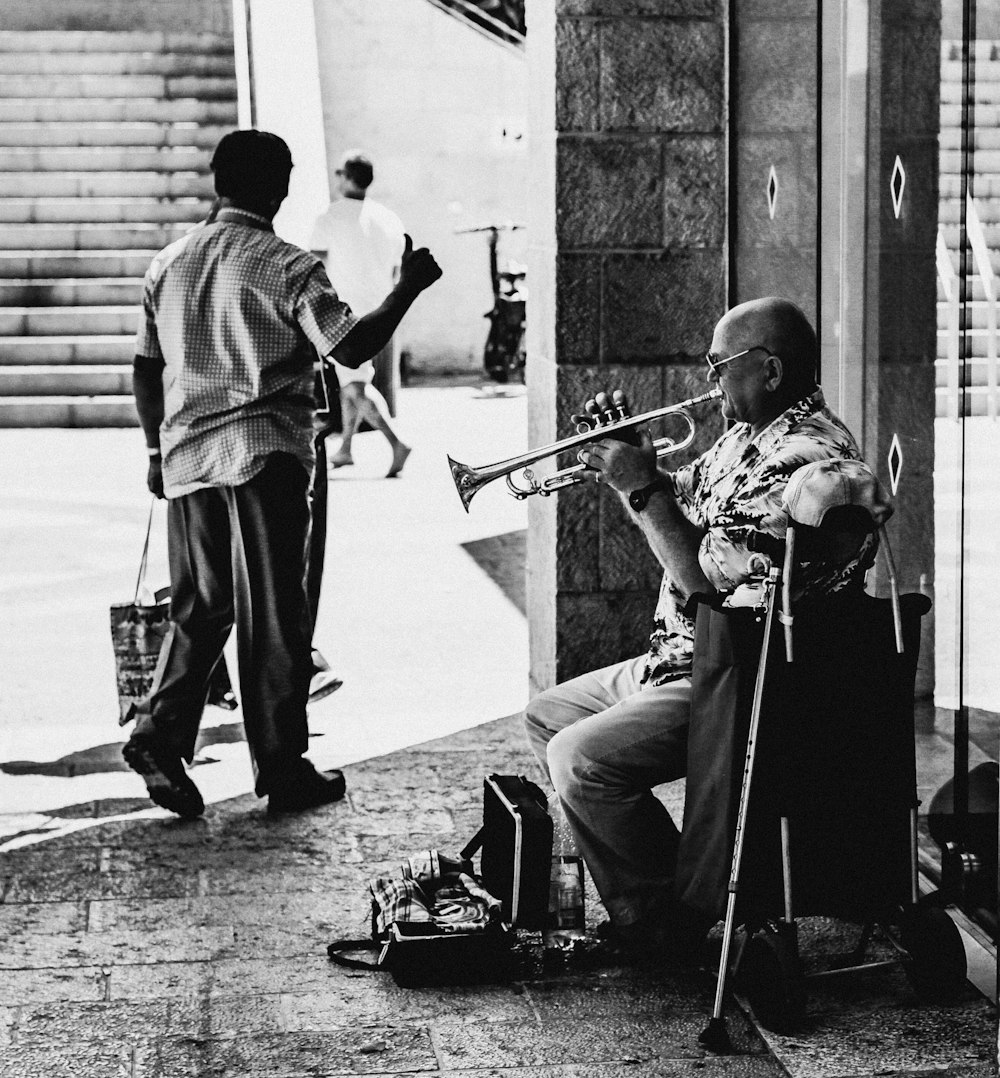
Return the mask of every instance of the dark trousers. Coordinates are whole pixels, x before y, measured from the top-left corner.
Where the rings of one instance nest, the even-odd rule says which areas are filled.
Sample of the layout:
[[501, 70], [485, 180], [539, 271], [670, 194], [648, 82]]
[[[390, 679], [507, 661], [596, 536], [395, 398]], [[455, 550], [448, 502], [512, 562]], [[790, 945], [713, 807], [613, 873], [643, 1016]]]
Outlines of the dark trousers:
[[316, 463], [309, 495], [311, 514], [310, 532], [307, 550], [306, 589], [309, 606], [311, 630], [315, 631], [324, 565], [327, 533], [328, 470], [325, 446], [326, 432], [321, 430], [315, 437]]
[[256, 793], [261, 797], [290, 776], [308, 745], [306, 706], [311, 669], [311, 619], [305, 587], [306, 554], [310, 520], [307, 472], [295, 457], [281, 453], [272, 455], [257, 476], [241, 486], [205, 488], [168, 501], [168, 550], [171, 584], [171, 627], [165, 640], [150, 701], [150, 714], [138, 720], [134, 737], [152, 736], [191, 761], [210, 678], [235, 623], [244, 724], [254, 769]]

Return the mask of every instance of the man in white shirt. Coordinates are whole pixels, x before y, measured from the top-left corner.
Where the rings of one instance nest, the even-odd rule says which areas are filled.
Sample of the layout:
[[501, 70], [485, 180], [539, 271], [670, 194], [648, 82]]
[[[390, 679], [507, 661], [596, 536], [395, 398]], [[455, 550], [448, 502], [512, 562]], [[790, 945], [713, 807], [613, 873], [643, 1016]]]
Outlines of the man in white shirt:
[[[315, 222], [309, 248], [323, 260], [327, 273], [337, 292], [353, 310], [368, 310], [392, 288], [397, 278], [405, 242], [402, 222], [393, 212], [365, 195], [374, 177], [372, 162], [364, 155], [352, 150], [344, 158], [336, 173], [337, 198]], [[354, 370], [333, 362], [339, 382], [343, 428], [341, 445], [329, 461], [335, 467], [353, 464], [352, 439], [363, 420], [385, 436], [392, 450], [392, 460], [387, 477], [399, 475], [411, 449], [398, 438], [390, 423], [388, 406], [383, 396], [372, 384], [376, 363], [388, 356], [391, 369], [395, 369], [394, 345], [391, 340], [377, 357]]]

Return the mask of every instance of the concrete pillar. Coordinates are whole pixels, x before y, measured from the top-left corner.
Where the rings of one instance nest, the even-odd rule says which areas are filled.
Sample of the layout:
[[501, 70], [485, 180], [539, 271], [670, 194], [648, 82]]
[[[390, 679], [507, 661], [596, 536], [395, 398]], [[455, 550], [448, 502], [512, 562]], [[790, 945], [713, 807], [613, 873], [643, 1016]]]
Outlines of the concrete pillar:
[[[528, 328], [529, 445], [543, 445], [573, 433], [570, 417], [588, 396], [601, 389], [624, 388], [636, 412], [680, 401], [705, 390], [702, 356], [726, 301], [726, 249], [725, 12], [722, 0], [533, 0], [528, 12], [532, 156]], [[588, 484], [549, 499], [534, 498], [529, 512], [528, 583], [532, 690], [645, 650], [661, 570], [615, 497]], [[716, 410], [702, 412], [696, 451], [704, 449], [721, 432]], [[671, 457], [671, 467], [691, 457]]]

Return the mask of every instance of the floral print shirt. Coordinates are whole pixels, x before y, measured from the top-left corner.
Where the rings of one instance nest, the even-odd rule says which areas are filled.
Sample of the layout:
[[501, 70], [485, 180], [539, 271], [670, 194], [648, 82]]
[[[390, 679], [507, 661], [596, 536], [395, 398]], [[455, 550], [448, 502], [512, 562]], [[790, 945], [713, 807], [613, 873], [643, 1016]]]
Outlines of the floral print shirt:
[[[844, 424], [826, 407], [821, 388], [789, 408], [753, 439], [748, 423], [735, 424], [710, 450], [686, 467], [668, 475], [680, 509], [687, 519], [706, 531], [700, 543], [699, 562], [703, 573], [719, 592], [730, 592], [748, 580], [748, 536], [757, 531], [783, 541], [788, 521], [781, 498], [792, 473], [805, 464], [833, 458], [860, 459], [858, 445]], [[682, 612], [686, 599], [666, 573], [661, 584], [643, 682], [658, 685], [690, 675], [694, 623]], [[874, 534], [846, 562], [812, 561], [797, 567], [797, 590], [804, 596], [827, 595], [852, 585], [860, 587], [878, 546]]]

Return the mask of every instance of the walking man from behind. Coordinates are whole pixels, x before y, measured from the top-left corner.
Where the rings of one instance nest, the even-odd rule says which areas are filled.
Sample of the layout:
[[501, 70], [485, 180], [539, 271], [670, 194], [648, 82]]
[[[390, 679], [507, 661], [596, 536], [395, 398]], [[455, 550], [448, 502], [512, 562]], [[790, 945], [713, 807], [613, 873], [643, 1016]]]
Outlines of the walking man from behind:
[[[398, 277], [404, 244], [404, 227], [395, 213], [366, 195], [375, 173], [369, 157], [353, 150], [344, 157], [336, 173], [338, 197], [316, 221], [309, 248], [322, 259], [337, 294], [355, 310], [368, 310], [378, 303]], [[330, 462], [335, 468], [353, 464], [352, 439], [363, 421], [382, 433], [392, 449], [392, 460], [386, 477], [399, 475], [411, 450], [398, 437], [391, 425], [387, 402], [373, 383], [376, 363], [382, 362], [395, 378], [396, 362], [394, 343], [391, 338], [375, 358], [353, 370], [333, 360], [339, 383], [342, 420], [342, 441]]]
[[358, 318], [334, 291], [318, 258], [275, 237], [271, 222], [287, 193], [292, 161], [287, 145], [277, 135], [242, 129], [222, 138], [211, 161], [221, 208], [213, 221], [162, 250], [146, 274], [133, 377], [134, 393], [149, 456], [148, 488], [167, 501], [172, 624], [162, 651], [147, 714], [140, 717], [122, 755], [144, 779], [152, 801], [184, 817], [200, 816], [205, 804], [182, 763], [192, 759], [209, 680], [235, 623], [244, 721], [258, 796], [267, 796], [270, 811], [295, 811], [339, 800], [346, 790], [340, 771], [321, 774], [303, 757], [308, 745], [306, 704], [312, 670], [309, 610], [304, 582], [310, 519], [308, 491], [314, 464], [314, 351], [355, 369], [382, 348], [418, 294], [441, 275], [428, 250], [413, 251], [407, 238], [398, 283], [376, 308]]

